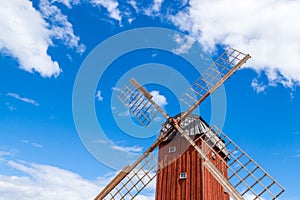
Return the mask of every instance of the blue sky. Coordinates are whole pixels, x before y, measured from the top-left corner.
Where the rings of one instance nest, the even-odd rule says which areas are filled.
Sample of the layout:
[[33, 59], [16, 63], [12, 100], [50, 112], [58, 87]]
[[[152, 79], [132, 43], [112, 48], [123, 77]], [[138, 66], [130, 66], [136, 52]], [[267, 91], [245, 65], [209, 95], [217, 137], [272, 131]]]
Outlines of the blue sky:
[[[216, 95], [206, 100], [200, 107], [200, 113], [206, 121], [215, 123], [287, 189], [280, 199], [296, 200], [300, 198], [299, 189], [300, 169], [300, 94], [299, 90], [300, 76], [300, 27], [298, 22], [300, 10], [300, 0], [284, 2], [273, 0], [268, 1], [250, 0], [241, 1], [233, 0], [210, 1], [206, 0], [160, 0], [142, 1], [128, 0], [124, 1], [86, 0], [9, 0], [0, 2], [0, 65], [0, 199], [65, 199], [66, 195], [71, 199], [92, 199], [108, 182], [120, 168], [147, 148], [155, 139], [163, 120], [161, 116], [157, 117], [152, 125], [146, 129], [139, 127], [131, 118], [116, 97], [117, 90], [133, 76], [155, 95], [156, 100], [169, 114], [174, 115], [183, 110], [178, 98], [185, 88], [199, 76], [201, 71], [208, 64], [202, 56], [213, 59], [229, 45], [253, 56], [244, 68], [235, 73]], [[94, 113], [101, 128], [102, 135], [90, 125]], [[117, 56], [108, 65], [104, 65], [109, 56]], [[143, 32], [145, 27], [157, 27], [149, 32]], [[138, 197], [144, 199], [153, 199], [152, 195]], [[80, 77], [84, 77], [82, 82], [76, 82]], [[201, 47], [202, 54], [194, 47]], [[166, 30], [162, 36], [160, 27]], [[221, 109], [220, 113], [216, 113], [216, 120], [214, 112]], [[211, 102], [217, 98], [217, 105]], [[137, 43], [141, 38], [144, 43]], [[107, 51], [100, 50], [105, 46]], [[126, 53], [127, 46], [131, 51]], [[89, 102], [88, 106], [81, 102]], [[196, 63], [190, 64], [189, 59]]]

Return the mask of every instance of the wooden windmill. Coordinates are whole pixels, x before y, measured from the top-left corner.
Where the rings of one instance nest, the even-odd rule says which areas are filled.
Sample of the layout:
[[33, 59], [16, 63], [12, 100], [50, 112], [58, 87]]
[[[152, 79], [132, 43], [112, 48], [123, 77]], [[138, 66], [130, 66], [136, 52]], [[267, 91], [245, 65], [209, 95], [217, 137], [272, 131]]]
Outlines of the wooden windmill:
[[[111, 199], [133, 199], [156, 177], [156, 200], [200, 200], [259, 199], [263, 200], [276, 199], [284, 192], [284, 188], [277, 182], [248, 155], [217, 127], [208, 125], [201, 117], [191, 114], [200, 104], [232, 75], [251, 57], [230, 47], [196, 80], [183, 96], [181, 100], [190, 107], [187, 111], [171, 117], [153, 101], [151, 95], [133, 78], [120, 92], [117, 97], [126, 105], [133, 116], [145, 127], [152, 121], [159, 111], [166, 119], [156, 141], [131, 165], [127, 165], [98, 195], [94, 200]], [[152, 153], [158, 148], [158, 158]]]

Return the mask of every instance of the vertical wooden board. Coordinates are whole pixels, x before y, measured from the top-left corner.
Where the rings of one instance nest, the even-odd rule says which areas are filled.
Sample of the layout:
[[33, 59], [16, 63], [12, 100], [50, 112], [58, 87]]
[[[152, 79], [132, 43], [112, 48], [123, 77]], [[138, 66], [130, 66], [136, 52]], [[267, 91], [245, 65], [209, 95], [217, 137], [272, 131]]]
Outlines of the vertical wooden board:
[[176, 171], [175, 172], [176, 168], [176, 161], [173, 161], [172, 164], [171, 175], [170, 186], [171, 184], [170, 199], [175, 199], [175, 194], [176, 196], [175, 191], [177, 191], [173, 189], [176, 189], [175, 175]]
[[[184, 179], [182, 180], [178, 180], [181, 182], [182, 186], [182, 188], [181, 199], [185, 199], [185, 195], [186, 183]], [[182, 154], [182, 167], [180, 173], [185, 171], [186, 169], [185, 164], [186, 166], [186, 158], [185, 154]]]
[[191, 193], [191, 199], [196, 199], [196, 176], [197, 178], [196, 168], [197, 160], [195, 158], [194, 152], [195, 152], [192, 148], [190, 152], [191, 154], [191, 168], [192, 166], [191, 173], [191, 190], [190, 195]]
[[160, 189], [161, 177], [160, 177], [162, 173], [161, 173], [160, 169], [158, 169], [156, 177], [156, 189], [155, 198], [156, 200], [160, 200], [161, 198], [160, 199], [161, 190]]
[[186, 200], [190, 199], [190, 190], [191, 184], [190, 186], [191, 173], [190, 175], [191, 169], [190, 153], [190, 148], [188, 148], [188, 150], [186, 152], [186, 174], [187, 176], [185, 180], [186, 182], [186, 194], [185, 198]]
[[177, 187], [176, 194], [176, 199], [180, 200], [181, 198], [181, 193], [182, 189], [180, 181], [178, 179], [178, 174], [180, 173], [182, 166], [182, 159], [181, 155], [178, 159], [178, 163], [177, 167], [178, 166], [176, 171], [175, 178], [177, 185], [176, 183]]
[[163, 172], [162, 185], [161, 196], [163, 197], [160, 199], [165, 200], [166, 200], [165, 196], [166, 186], [167, 182], [166, 184], [167, 174], [167, 168], [165, 163], [166, 159], [164, 155], [164, 166], [162, 172]]

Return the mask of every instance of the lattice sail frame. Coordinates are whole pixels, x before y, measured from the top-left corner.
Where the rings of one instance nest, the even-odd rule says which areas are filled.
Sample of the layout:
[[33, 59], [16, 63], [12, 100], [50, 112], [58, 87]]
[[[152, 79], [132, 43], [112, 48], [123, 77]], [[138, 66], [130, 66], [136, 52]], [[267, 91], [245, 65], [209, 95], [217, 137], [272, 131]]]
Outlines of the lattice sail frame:
[[[252, 198], [255, 199], [276, 199], [284, 192], [284, 188], [273, 178], [260, 166], [246, 153], [236, 144], [223, 132], [215, 126], [211, 127], [207, 127], [204, 133], [200, 137], [196, 138], [207, 144], [202, 150], [204, 153], [212, 162], [216, 167], [222, 163], [228, 167], [223, 169], [227, 170], [228, 176], [228, 180], [230, 183], [243, 198], [248, 199]], [[219, 159], [211, 159], [213, 155], [221, 158]], [[222, 157], [220, 152], [224, 152]], [[214, 160], [219, 160], [219, 162], [214, 162]], [[224, 173], [224, 171], [219, 172]]]
[[129, 110], [132, 115], [136, 118], [141, 125], [145, 127], [148, 126], [155, 117], [157, 115], [158, 111], [149, 100], [153, 97], [150, 95], [147, 97], [138, 89], [137, 88], [131, 80], [123, 89], [121, 89], [117, 96], [122, 102]]
[[188, 107], [191, 107], [200, 99], [211, 89], [217, 84], [217, 82], [228, 74], [233, 68], [235, 66], [241, 61], [247, 57], [247, 55], [237, 50], [230, 48], [229, 48], [221, 54], [222, 55], [210, 65], [208, 69], [204, 71], [201, 75], [191, 86], [184, 94], [184, 95], [180, 97], [180, 100], [185, 103]]
[[[148, 172], [143, 167], [139, 167], [142, 162], [148, 163], [147, 158], [154, 149], [175, 130], [187, 139], [204, 160], [204, 166], [229, 193], [231, 197], [238, 200], [250, 197], [254, 199], [267, 198], [275, 199], [284, 192], [283, 187], [278, 183], [259, 166], [227, 136], [215, 127], [216, 131], [210, 128], [209, 138], [206, 133], [204, 138], [199, 138], [209, 145], [208, 150], [202, 149], [196, 145], [194, 141], [188, 136], [183, 127], [180, 126], [205, 98], [215, 91], [221, 85], [239, 68], [250, 58], [250, 55], [230, 48], [223, 53], [194, 83], [187, 91], [181, 100], [191, 107], [177, 119], [171, 118], [152, 99], [152, 95], [147, 92], [142, 86], [133, 79], [130, 82], [125, 88], [120, 91], [119, 98], [129, 110], [134, 117], [145, 127], [149, 125], [159, 111], [166, 117], [169, 125], [165, 134], [159, 137], [156, 141], [132, 166], [125, 167], [116, 177], [94, 200], [110, 198], [111, 199], [133, 199], [155, 178], [156, 174], [152, 178], [147, 177], [150, 172]], [[229, 151], [227, 156], [229, 160], [228, 165], [227, 163], [229, 178], [224, 177], [221, 172], [217, 169], [217, 163], [212, 163], [208, 154], [212, 152], [218, 155], [215, 151], [214, 146], [210, 144], [212, 139], [218, 141], [216, 145], [221, 141], [225, 143], [224, 148], [230, 146], [234, 146], [234, 151]], [[147, 175], [141, 177], [137, 175], [141, 172]], [[132, 182], [134, 179], [136, 183], [141, 185], [137, 187]], [[149, 178], [148, 181], [143, 182], [144, 177]], [[240, 153], [237, 157], [235, 153]], [[127, 185], [131, 183], [131, 188]], [[246, 159], [245, 163], [242, 159]]]
[[148, 155], [138, 164], [138, 165], [131, 170], [130, 171], [124, 170], [120, 173], [127, 173], [127, 175], [107, 194], [101, 199], [106, 200], [131, 200], [138, 196], [138, 195], [147, 185], [151, 183], [156, 176], [157, 166], [158, 168], [158, 162], [156, 156], [152, 153]]

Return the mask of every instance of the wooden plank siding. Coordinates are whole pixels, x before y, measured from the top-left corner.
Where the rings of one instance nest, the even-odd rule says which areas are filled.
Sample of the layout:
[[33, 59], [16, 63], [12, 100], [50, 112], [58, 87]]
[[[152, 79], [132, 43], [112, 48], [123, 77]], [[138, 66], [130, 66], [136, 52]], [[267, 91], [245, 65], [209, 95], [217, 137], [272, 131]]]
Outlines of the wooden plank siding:
[[[203, 160], [195, 150], [179, 133], [170, 141], [160, 144], [158, 156], [161, 167], [157, 172], [156, 195], [156, 200], [229, 200], [229, 196], [218, 182], [214, 178], [202, 165]], [[222, 162], [217, 166], [227, 178], [227, 172], [225, 163]], [[210, 152], [209, 155], [212, 162], [217, 163], [223, 158], [217, 156], [213, 159]], [[194, 139], [197, 145], [203, 148], [209, 148], [199, 140], [195, 140], [198, 136]], [[179, 177], [182, 172], [186, 172], [186, 179], [180, 179]], [[169, 147], [176, 147], [176, 151], [173, 153], [169, 153]]]

